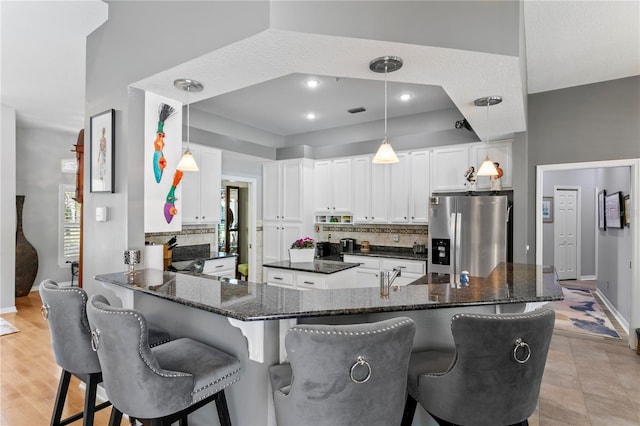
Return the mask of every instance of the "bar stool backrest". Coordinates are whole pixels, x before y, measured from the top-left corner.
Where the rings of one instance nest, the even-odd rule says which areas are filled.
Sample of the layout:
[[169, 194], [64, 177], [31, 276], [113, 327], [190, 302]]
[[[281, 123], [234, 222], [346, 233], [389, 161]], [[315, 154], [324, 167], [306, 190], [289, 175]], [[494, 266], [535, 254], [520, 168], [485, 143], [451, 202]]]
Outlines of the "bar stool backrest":
[[277, 420], [279, 425], [391, 425], [400, 423], [406, 395], [407, 369], [415, 332], [415, 324], [410, 318], [402, 317], [373, 323], [346, 325], [299, 325], [290, 329], [285, 338], [285, 345], [292, 369], [293, 381], [287, 395], [275, 391]]
[[87, 294], [83, 289], [76, 287], [59, 287], [55, 281], [47, 279], [41, 282], [39, 291], [43, 305], [42, 313], [49, 323], [50, 335], [55, 358], [57, 363], [62, 369], [77, 375], [99, 373], [101, 368], [98, 357], [91, 347], [91, 331], [86, 314]]

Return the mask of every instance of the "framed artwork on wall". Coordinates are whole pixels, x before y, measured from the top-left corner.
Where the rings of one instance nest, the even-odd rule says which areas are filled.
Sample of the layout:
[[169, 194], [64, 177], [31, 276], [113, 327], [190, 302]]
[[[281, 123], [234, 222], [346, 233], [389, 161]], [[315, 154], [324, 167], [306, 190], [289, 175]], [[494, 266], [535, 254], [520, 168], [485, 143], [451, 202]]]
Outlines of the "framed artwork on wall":
[[623, 197], [621, 192], [615, 192], [606, 196], [605, 203], [605, 211], [606, 223], [608, 228], [623, 228], [624, 226], [623, 218], [624, 214], [623, 207]]
[[603, 190], [598, 193], [598, 225], [601, 230], [606, 230], [607, 225], [606, 220], [605, 210], [605, 206], [606, 190]]
[[542, 213], [543, 223], [552, 223], [553, 221], [553, 197], [543, 197], [542, 206]]
[[114, 193], [115, 169], [115, 112], [112, 108], [90, 118], [90, 192], [107, 192]]

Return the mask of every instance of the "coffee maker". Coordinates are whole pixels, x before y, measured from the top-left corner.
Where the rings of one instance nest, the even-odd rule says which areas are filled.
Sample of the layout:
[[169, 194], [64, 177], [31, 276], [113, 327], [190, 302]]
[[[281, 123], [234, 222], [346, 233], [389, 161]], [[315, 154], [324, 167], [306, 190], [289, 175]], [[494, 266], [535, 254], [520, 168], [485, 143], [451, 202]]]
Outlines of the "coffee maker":
[[341, 239], [340, 240], [340, 252], [343, 253], [352, 253], [354, 250], [356, 244], [356, 240], [352, 238], [343, 238]]

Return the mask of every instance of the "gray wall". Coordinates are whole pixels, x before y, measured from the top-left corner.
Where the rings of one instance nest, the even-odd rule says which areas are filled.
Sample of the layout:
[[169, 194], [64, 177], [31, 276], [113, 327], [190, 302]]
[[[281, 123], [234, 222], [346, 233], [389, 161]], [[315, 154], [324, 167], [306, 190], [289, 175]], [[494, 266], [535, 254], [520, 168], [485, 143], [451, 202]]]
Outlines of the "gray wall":
[[[581, 187], [581, 203], [579, 207], [581, 228], [577, 230], [580, 235], [580, 261], [579, 270], [580, 276], [596, 276], [596, 244], [595, 237], [597, 222], [595, 211], [596, 199], [595, 188], [601, 185], [597, 180], [597, 169], [585, 169], [584, 170], [562, 171], [549, 171], [544, 173], [543, 180], [543, 196], [554, 197], [554, 187], [559, 186]], [[554, 256], [554, 223], [543, 223], [543, 265], [555, 265]]]
[[15, 178], [16, 168], [16, 113], [14, 108], [2, 104], [0, 121], [0, 205], [7, 207], [0, 209], [0, 313], [15, 312], [15, 246], [16, 224], [16, 182]]
[[[535, 165], [555, 164], [620, 159], [640, 158], [640, 76], [636, 76], [617, 80], [528, 95], [528, 157], [527, 162], [528, 176], [528, 212], [535, 212]], [[528, 257], [529, 262], [535, 262], [535, 221], [528, 220], [527, 240], [531, 247]]]
[[16, 167], [16, 190], [18, 195], [25, 195], [25, 202], [23, 212], [23, 230], [28, 241], [34, 246], [38, 253], [38, 273], [33, 285], [37, 285], [44, 279], [52, 279], [59, 282], [71, 281], [70, 269], [67, 264], [62, 267], [58, 266], [59, 216], [59, 207], [58, 200], [60, 184], [75, 186], [76, 174], [61, 173], [61, 159], [75, 159], [75, 153], [71, 151], [77, 140], [77, 133], [53, 129], [17, 127], [16, 136], [17, 143], [16, 154], [20, 160]]
[[[597, 242], [598, 246], [598, 287], [626, 320], [630, 323], [631, 304], [631, 255], [632, 239], [630, 227], [626, 227], [622, 229], [609, 228], [605, 231], [599, 229]], [[608, 194], [620, 191], [624, 194], [629, 194], [630, 184], [630, 167], [619, 167], [607, 169], [599, 169], [597, 180], [599, 187], [606, 190]]]

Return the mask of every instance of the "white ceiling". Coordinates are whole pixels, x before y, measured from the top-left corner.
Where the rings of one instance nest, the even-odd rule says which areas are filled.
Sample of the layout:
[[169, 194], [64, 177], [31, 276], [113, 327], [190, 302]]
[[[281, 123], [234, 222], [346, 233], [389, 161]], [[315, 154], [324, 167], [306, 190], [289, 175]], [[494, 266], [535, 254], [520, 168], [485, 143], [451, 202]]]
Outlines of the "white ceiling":
[[[389, 117], [450, 107], [453, 103], [469, 120], [478, 134], [483, 136], [485, 115], [471, 104], [476, 97], [499, 94], [505, 97], [499, 113], [492, 113], [492, 128], [508, 132], [525, 130], [524, 109], [518, 74], [518, 60], [507, 56], [377, 41], [358, 40], [351, 44], [340, 42], [341, 51], [336, 51], [336, 38], [309, 34], [302, 37], [273, 29], [140, 82], [138, 86], [176, 99], [187, 100], [171, 84], [174, 78], [185, 76], [202, 80], [207, 86], [200, 97], [192, 95], [191, 102], [219, 96], [192, 107], [211, 111], [221, 116], [278, 134], [286, 135], [383, 118], [383, 76], [368, 71], [368, 62], [382, 52], [390, 52], [405, 59], [405, 67], [389, 76]], [[2, 103], [15, 107], [19, 125], [43, 126], [76, 131], [84, 126], [84, 84], [85, 36], [107, 19], [107, 5], [99, 1], [33, 2], [4, 0], [0, 2], [2, 48], [0, 65]], [[526, 1], [524, 9], [529, 94], [640, 74], [640, 7], [638, 1]], [[312, 93], [303, 89], [298, 82], [307, 75], [321, 77], [322, 85]], [[207, 74], [207, 65], [223, 58], [229, 71], [212, 76]], [[395, 105], [393, 96], [402, 90], [411, 90], [416, 95], [411, 103]], [[288, 60], [267, 55], [264, 49], [278, 43]], [[307, 113], [310, 108], [319, 115], [313, 122], [291, 119]], [[368, 113], [348, 115], [343, 110], [359, 106], [367, 107]], [[245, 67], [248, 56], [254, 59], [253, 67]], [[316, 46], [311, 57], [309, 45]]]

